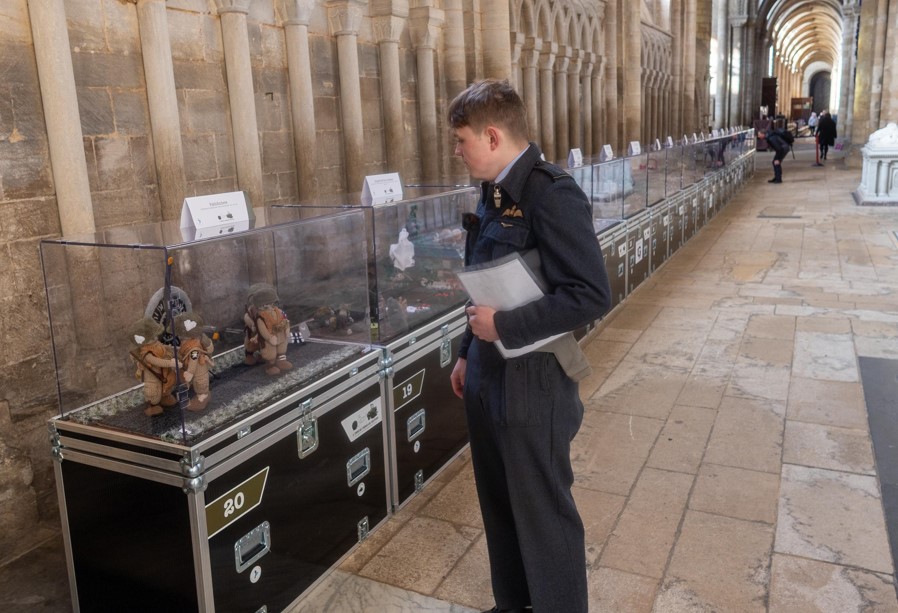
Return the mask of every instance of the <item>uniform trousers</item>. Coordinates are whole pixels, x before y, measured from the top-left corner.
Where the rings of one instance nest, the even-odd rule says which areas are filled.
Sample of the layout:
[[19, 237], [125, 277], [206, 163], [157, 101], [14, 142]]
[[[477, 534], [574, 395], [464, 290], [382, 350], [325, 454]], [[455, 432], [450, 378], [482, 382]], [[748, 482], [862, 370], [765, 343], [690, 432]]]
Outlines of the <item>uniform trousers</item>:
[[498, 359], [494, 345], [475, 339], [468, 350], [464, 391], [473, 467], [488, 547], [494, 596], [499, 610], [532, 606], [535, 613], [586, 613], [588, 606], [585, 560], [584, 528], [571, 492], [573, 476], [570, 460], [570, 443], [582, 423], [583, 411], [577, 384], [565, 375], [552, 353], [536, 352], [507, 360]]

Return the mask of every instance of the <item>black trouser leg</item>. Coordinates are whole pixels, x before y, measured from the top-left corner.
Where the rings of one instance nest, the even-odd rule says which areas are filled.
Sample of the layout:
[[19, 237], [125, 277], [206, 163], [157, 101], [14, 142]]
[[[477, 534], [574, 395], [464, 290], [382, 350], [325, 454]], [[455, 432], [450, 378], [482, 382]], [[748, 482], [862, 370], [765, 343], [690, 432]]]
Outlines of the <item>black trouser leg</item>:
[[473, 465], [488, 546], [494, 595], [499, 609], [532, 605], [535, 613], [585, 613], [588, 606], [585, 560], [584, 530], [571, 493], [573, 474], [570, 462], [570, 443], [582, 420], [583, 409], [576, 384], [565, 376], [553, 355], [539, 352], [509, 361], [503, 371], [487, 373], [481, 381], [476, 348], [472, 346], [468, 356], [465, 393]]

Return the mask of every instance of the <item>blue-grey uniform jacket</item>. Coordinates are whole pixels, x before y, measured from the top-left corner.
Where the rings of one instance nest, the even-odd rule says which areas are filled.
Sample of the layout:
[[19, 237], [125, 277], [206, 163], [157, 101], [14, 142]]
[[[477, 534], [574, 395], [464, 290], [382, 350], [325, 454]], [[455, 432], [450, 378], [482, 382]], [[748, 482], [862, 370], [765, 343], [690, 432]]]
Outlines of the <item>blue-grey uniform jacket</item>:
[[[515, 252], [539, 251], [542, 276], [548, 289], [544, 297], [516, 309], [496, 313], [494, 320], [499, 337], [508, 349], [519, 348], [549, 336], [575, 330], [600, 318], [610, 307], [610, 289], [601, 251], [594, 229], [591, 204], [574, 179], [559, 167], [541, 160], [541, 151], [533, 142], [499, 183], [482, 183], [483, 194], [475, 217], [469, 217], [464, 224], [467, 230], [465, 264], [473, 265], [491, 261]], [[481, 343], [479, 350], [481, 364], [489, 369], [490, 362], [498, 368], [503, 361], [493, 343]], [[471, 344], [475, 340], [469, 327], [459, 348], [459, 357], [466, 358]]]

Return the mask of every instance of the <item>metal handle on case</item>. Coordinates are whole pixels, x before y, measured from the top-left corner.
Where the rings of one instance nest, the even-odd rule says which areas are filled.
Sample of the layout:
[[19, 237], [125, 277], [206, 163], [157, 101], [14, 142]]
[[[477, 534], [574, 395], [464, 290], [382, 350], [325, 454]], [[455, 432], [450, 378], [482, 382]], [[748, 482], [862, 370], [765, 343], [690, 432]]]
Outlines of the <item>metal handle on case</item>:
[[371, 453], [369, 448], [365, 448], [349, 460], [346, 465], [347, 477], [347, 483], [349, 487], [353, 486], [366, 476], [370, 472], [371, 466]]
[[421, 409], [407, 419], [407, 439], [410, 443], [412, 441], [423, 433], [426, 427], [426, 418], [425, 409]]
[[271, 546], [270, 523], [266, 521], [261, 524], [235, 542], [234, 546], [235, 562], [236, 569], [239, 574], [249, 567], [269, 551]]

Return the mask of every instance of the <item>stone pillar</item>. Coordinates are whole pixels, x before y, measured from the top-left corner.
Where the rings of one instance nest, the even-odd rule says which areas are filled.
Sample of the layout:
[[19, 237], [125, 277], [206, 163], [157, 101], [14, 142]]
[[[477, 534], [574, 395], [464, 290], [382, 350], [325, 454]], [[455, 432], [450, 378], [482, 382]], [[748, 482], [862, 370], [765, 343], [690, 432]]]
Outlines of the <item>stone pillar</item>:
[[[869, 130], [873, 131], [879, 129], [883, 96], [883, 83], [884, 65], [886, 61], [884, 54], [886, 43], [886, 34], [889, 16], [889, 0], [877, 0], [876, 22], [874, 31], [872, 65]], [[891, 63], [898, 61], [894, 56], [888, 59]]]
[[570, 148], [579, 148], [583, 149], [583, 143], [582, 128], [583, 124], [581, 110], [580, 73], [583, 62], [582, 54], [579, 50], [575, 50], [576, 58], [572, 58], [569, 66], [567, 90], [568, 90], [569, 128], [569, 144]]
[[547, 160], [553, 161], [557, 160], [554, 125], [554, 74], [553, 70], [557, 43], [544, 43], [542, 52], [540, 56], [540, 108], [541, 114], [540, 123], [542, 132], [541, 147]]
[[[731, 44], [729, 53], [730, 59], [729, 63], [730, 69], [729, 85], [730, 89], [728, 105], [729, 112], [726, 125], [732, 126], [741, 123], [740, 116], [742, 108], [741, 99], [745, 90], [744, 77], [744, 68], [746, 64], [744, 54], [744, 27], [747, 17], [743, 14], [731, 15], [729, 19], [731, 39]], [[732, 59], [738, 53], [739, 62], [733, 62]]]
[[566, 159], [569, 151], [569, 134], [568, 130], [569, 122], [568, 111], [567, 70], [570, 63], [569, 49], [565, 49], [564, 56], [560, 52], [555, 61], [555, 106], [556, 110], [555, 117], [556, 161]]
[[512, 42], [511, 65], [511, 72], [508, 79], [518, 93], [522, 92], [522, 82], [523, 76], [520, 62], [522, 50], [525, 40], [525, 36], [519, 32], [511, 32], [510, 37]]
[[443, 59], [446, 81], [447, 97], [451, 100], [467, 86], [467, 78], [466, 73], [464, 19], [462, 0], [444, 0], [445, 24], [443, 35]]
[[511, 46], [509, 40], [509, 34], [511, 30], [509, 6], [507, 0], [482, 0], [481, 6], [482, 10], [483, 67], [485, 77], [504, 78], [511, 80], [512, 71], [511, 52]]
[[683, 86], [683, 97], [684, 129], [690, 133], [698, 130], [698, 119], [695, 115], [697, 106], [695, 102], [696, 66], [696, 0], [685, 0], [684, 23]]
[[843, 19], [842, 23], [841, 72], [841, 81], [839, 99], [839, 123], [838, 130], [844, 138], [851, 142], [852, 138], [854, 82], [852, 78], [855, 73], [856, 59], [855, 50], [857, 42], [856, 33], [859, 8], [855, 0], [847, 0], [842, 7]]
[[186, 193], [186, 185], [178, 103], [174, 75], [165, 0], [137, 0], [137, 12], [147, 92], [155, 165], [159, 189], [162, 219], [166, 220], [179, 218]]
[[406, 160], [405, 142], [406, 136], [403, 115], [402, 82], [399, 53], [399, 42], [409, 14], [407, 1], [372, 2], [371, 7], [374, 34], [379, 50], [379, 63], [381, 75], [381, 91], [387, 171], [397, 172], [405, 166]]
[[592, 117], [592, 147], [589, 152], [589, 155], [595, 155], [604, 143], [603, 140], [607, 142], [607, 132], [603, 124], [605, 98], [603, 84], [605, 77], [605, 66], [606, 62], [604, 56], [596, 56], [596, 65], [591, 76], [592, 98], [591, 108], [589, 111]]
[[581, 113], [583, 125], [582, 126], [582, 142], [581, 146], [584, 156], [591, 156], [594, 149], [593, 118], [593, 73], [595, 69], [595, 54], [589, 52], [584, 59], [584, 66], [581, 77], [582, 107]]
[[685, 131], [682, 120], [684, 57], [683, 52], [685, 45], [683, 34], [685, 30], [684, 19], [684, 5], [687, 0], [674, 0], [671, 4], [671, 23], [672, 43], [671, 74], [672, 78], [671, 93], [671, 106], [670, 111], [671, 119], [670, 130], [675, 138], [679, 138]]
[[46, 124], [50, 159], [62, 233], [66, 236], [94, 232], [95, 224], [81, 126], [79, 112], [64, 4], [63, 0], [29, 0], [28, 5], [44, 116]]
[[894, 58], [898, 57], [898, 18], [898, 0], [891, 0], [887, 29], [884, 35], [885, 42], [884, 55], [884, 67], [882, 83], [882, 99], [879, 125], [883, 126], [888, 122], [898, 119], [898, 61]]
[[539, 54], [542, 47], [542, 40], [531, 38], [526, 43], [523, 50], [521, 59], [523, 87], [521, 92], [526, 111], [531, 140], [539, 140], [540, 131], [539, 112], [539, 77], [538, 70]]
[[641, 82], [642, 62], [641, 52], [642, 46], [641, 17], [641, 2], [625, 2], [623, 12], [625, 39], [623, 45], [625, 54], [623, 59], [624, 75], [624, 139], [626, 143], [639, 138], [641, 134], [642, 94]]
[[362, 189], [365, 175], [363, 161], [364, 142], [357, 39], [362, 19], [362, 12], [365, 5], [361, 0], [330, 0], [324, 3], [327, 8], [330, 32], [337, 40], [342, 128], [344, 144], [345, 176], [346, 192], [356, 192]]
[[619, 62], [617, 44], [617, 1], [610, 1], [605, 6], [605, 85], [604, 89], [605, 113], [604, 117], [605, 123], [604, 142], [597, 143], [597, 149], [606, 144], [611, 144], [615, 151], [619, 148], [618, 89], [617, 75]]
[[741, 112], [738, 123], [733, 125], [749, 125], [756, 112], [755, 109], [759, 106], [761, 79], [756, 77], [759, 67], [757, 62], [758, 52], [757, 54], [758, 26], [757, 20], [748, 18], [744, 27], [744, 56], [742, 76], [740, 80], [741, 98]]
[[718, 41], [717, 74], [715, 101], [715, 116], [714, 127], [719, 128], [726, 127], [729, 121], [728, 108], [730, 66], [732, 59], [729, 53], [729, 27], [726, 0], [714, 0], [717, 19], [715, 25], [715, 29]]
[[434, 72], [434, 51], [440, 28], [444, 21], [444, 16], [442, 10], [427, 6], [410, 9], [410, 21], [413, 44], [416, 48], [417, 70], [417, 84], [419, 119], [419, 134], [422, 165], [422, 177], [426, 179], [438, 179], [440, 174], [439, 145], [440, 140], [437, 131], [436, 90]]
[[220, 19], [225, 61], [238, 185], [246, 193], [251, 206], [264, 206], [264, 201], [261, 155], [247, 26], [247, 16], [251, 0], [215, 0]]
[[[28, 8], [44, 116], [46, 125], [50, 160], [62, 236], [71, 236], [95, 232], [95, 223], [81, 127], [64, 3], [60, 0], [29, 0]], [[102, 312], [99, 304], [104, 301], [102, 275], [96, 249], [71, 249], [66, 254], [69, 275], [75, 292], [90, 299], [72, 302], [74, 336], [80, 349], [105, 348], [107, 340], [106, 322], [96, 314]]]
[[308, 40], [308, 27], [315, 0], [280, 0], [279, 7], [281, 11], [286, 41], [294, 152], [297, 169], [297, 181], [298, 193], [300, 200], [308, 200], [317, 195], [318, 187], [316, 157], [317, 144], [311, 64]]

